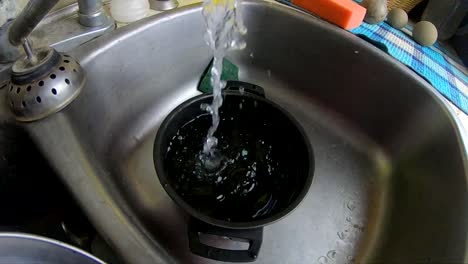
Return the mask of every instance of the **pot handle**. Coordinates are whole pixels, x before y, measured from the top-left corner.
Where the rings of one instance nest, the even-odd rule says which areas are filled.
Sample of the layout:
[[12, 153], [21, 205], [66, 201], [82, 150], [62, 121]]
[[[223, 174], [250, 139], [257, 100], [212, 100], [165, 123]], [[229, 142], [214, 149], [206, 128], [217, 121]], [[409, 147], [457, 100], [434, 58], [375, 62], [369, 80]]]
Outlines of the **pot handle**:
[[[195, 219], [191, 219], [188, 229], [189, 246], [192, 253], [207, 258], [220, 261], [229, 262], [251, 262], [256, 260], [262, 243], [263, 235], [263, 227], [251, 229], [229, 229], [215, 226], [199, 221]], [[218, 248], [204, 244], [200, 239], [200, 234], [204, 234], [243, 240], [249, 242], [249, 248], [246, 250], [233, 250]]]
[[265, 93], [263, 88], [257, 85], [245, 82], [237, 81], [228, 81], [224, 90], [229, 91], [238, 91], [242, 88], [247, 92], [257, 95], [263, 98], [265, 98]]

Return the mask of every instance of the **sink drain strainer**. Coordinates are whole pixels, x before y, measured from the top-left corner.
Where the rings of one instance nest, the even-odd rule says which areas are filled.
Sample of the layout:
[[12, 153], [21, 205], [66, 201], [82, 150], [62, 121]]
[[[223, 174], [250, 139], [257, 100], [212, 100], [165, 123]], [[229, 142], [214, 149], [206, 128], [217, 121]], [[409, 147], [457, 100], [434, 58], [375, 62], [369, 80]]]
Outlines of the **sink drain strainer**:
[[12, 77], [8, 87], [7, 103], [18, 121], [33, 121], [41, 119], [59, 111], [72, 102], [79, 94], [85, 82], [86, 77], [84, 71], [78, 63], [74, 59], [67, 55], [61, 54], [52, 49], [43, 49], [37, 51], [38, 63], [32, 65], [26, 57], [15, 62], [12, 68]]

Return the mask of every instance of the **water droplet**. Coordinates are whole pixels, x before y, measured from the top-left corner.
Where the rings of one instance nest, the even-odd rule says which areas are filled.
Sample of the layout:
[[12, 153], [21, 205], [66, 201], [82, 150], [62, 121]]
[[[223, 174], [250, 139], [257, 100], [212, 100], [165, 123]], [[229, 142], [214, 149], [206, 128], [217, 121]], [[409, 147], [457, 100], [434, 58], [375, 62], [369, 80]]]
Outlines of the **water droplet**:
[[247, 45], [245, 41], [241, 40], [235, 40], [231, 41], [230, 45], [232, 49], [236, 50], [240, 50], [245, 49]]
[[348, 201], [346, 205], [349, 210], [353, 211], [356, 207], [355, 202], [351, 200], [349, 201]]
[[349, 255], [345, 258], [349, 261], [354, 262], [354, 260], [355, 260], [353, 256]]
[[252, 184], [248, 191], [247, 192], [247, 193], [251, 192], [254, 188], [255, 187], [255, 183], [252, 183]]
[[331, 259], [335, 259], [337, 253], [336, 250], [331, 250], [327, 252], [327, 257]]
[[267, 70], [267, 74], [270, 79], [271, 77], [271, 70]]
[[179, 135], [178, 138], [178, 140], [183, 140], [183, 137]]
[[206, 153], [210, 153], [210, 149], [211, 150], [218, 145], [218, 141], [216, 137], [208, 137], [205, 142], [204, 148], [203, 152]]
[[245, 90], [244, 87], [240, 86], [242, 87], [239, 87], [239, 91], [241, 95], [243, 95]]
[[324, 264], [328, 263], [328, 259], [324, 256], [320, 256], [317, 260], [319, 264]]
[[245, 35], [248, 31], [248, 29], [243, 25], [241, 21], [237, 23], [239, 24], [238, 25], [237, 27], [239, 31], [240, 34]]
[[345, 234], [342, 232], [337, 232], [337, 234], [340, 240], [344, 240], [345, 238]]
[[248, 55], [252, 58], [254, 58], [254, 53], [252, 52]]
[[223, 80], [221, 80], [220, 83], [221, 89], [225, 88], [227, 84], [227, 81]]
[[200, 109], [203, 111], [205, 111], [211, 114], [213, 114], [213, 112], [212, 107], [208, 104], [204, 103], [200, 105]]
[[347, 222], [351, 222], [352, 220], [353, 219], [349, 216], [347, 216], [346, 219]]
[[354, 53], [357, 54], [360, 52], [357, 50], [355, 50]]
[[241, 102], [239, 105], [239, 109], [242, 110], [242, 106], [243, 107]]

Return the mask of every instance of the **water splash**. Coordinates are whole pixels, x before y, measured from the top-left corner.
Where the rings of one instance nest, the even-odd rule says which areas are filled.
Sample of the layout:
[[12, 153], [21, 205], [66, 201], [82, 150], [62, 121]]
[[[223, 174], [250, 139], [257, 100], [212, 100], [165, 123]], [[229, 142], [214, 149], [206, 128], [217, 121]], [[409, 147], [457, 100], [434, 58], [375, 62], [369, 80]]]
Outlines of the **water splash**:
[[317, 260], [318, 263], [321, 264], [327, 264], [328, 262], [328, 261], [327, 257], [323, 256], [320, 256]]
[[349, 210], [352, 211], [356, 208], [356, 203], [354, 201], [350, 200], [351, 201], [348, 201], [346, 205]]
[[335, 259], [337, 254], [337, 251], [335, 250], [331, 250], [327, 252], [327, 257], [330, 259]]
[[337, 234], [340, 240], [344, 240], [345, 239], [345, 235], [344, 232], [337, 232]]
[[211, 84], [213, 88], [213, 101], [209, 108], [212, 118], [212, 124], [208, 132], [203, 148], [204, 155], [209, 157], [214, 155], [214, 150], [218, 144], [218, 140], [214, 135], [219, 125], [220, 120], [219, 113], [219, 109], [223, 102], [221, 90], [226, 86], [225, 81], [221, 80], [223, 65], [223, 61], [227, 51], [243, 49], [246, 47], [246, 43], [239, 36], [246, 34], [247, 30], [243, 23], [241, 13], [240, 0], [204, 0], [203, 8], [202, 12], [207, 26], [205, 37], [206, 41], [213, 53], [213, 65], [211, 69]]

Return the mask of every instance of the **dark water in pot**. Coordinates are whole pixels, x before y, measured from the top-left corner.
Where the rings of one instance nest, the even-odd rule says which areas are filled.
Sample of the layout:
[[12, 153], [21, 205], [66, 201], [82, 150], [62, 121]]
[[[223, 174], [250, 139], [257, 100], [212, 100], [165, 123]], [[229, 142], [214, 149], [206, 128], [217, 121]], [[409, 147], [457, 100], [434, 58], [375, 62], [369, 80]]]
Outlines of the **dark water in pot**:
[[285, 209], [303, 188], [309, 169], [307, 148], [303, 143], [302, 135], [284, 114], [265, 101], [246, 97], [231, 95], [220, 110], [221, 122], [215, 136], [219, 139], [215, 157], [210, 159], [202, 154], [203, 144], [206, 133], [211, 124], [211, 114], [200, 111], [196, 117], [182, 125], [172, 137], [167, 148], [164, 160], [169, 182], [178, 194], [191, 206], [200, 212], [216, 219], [235, 222], [243, 222], [266, 218]]

